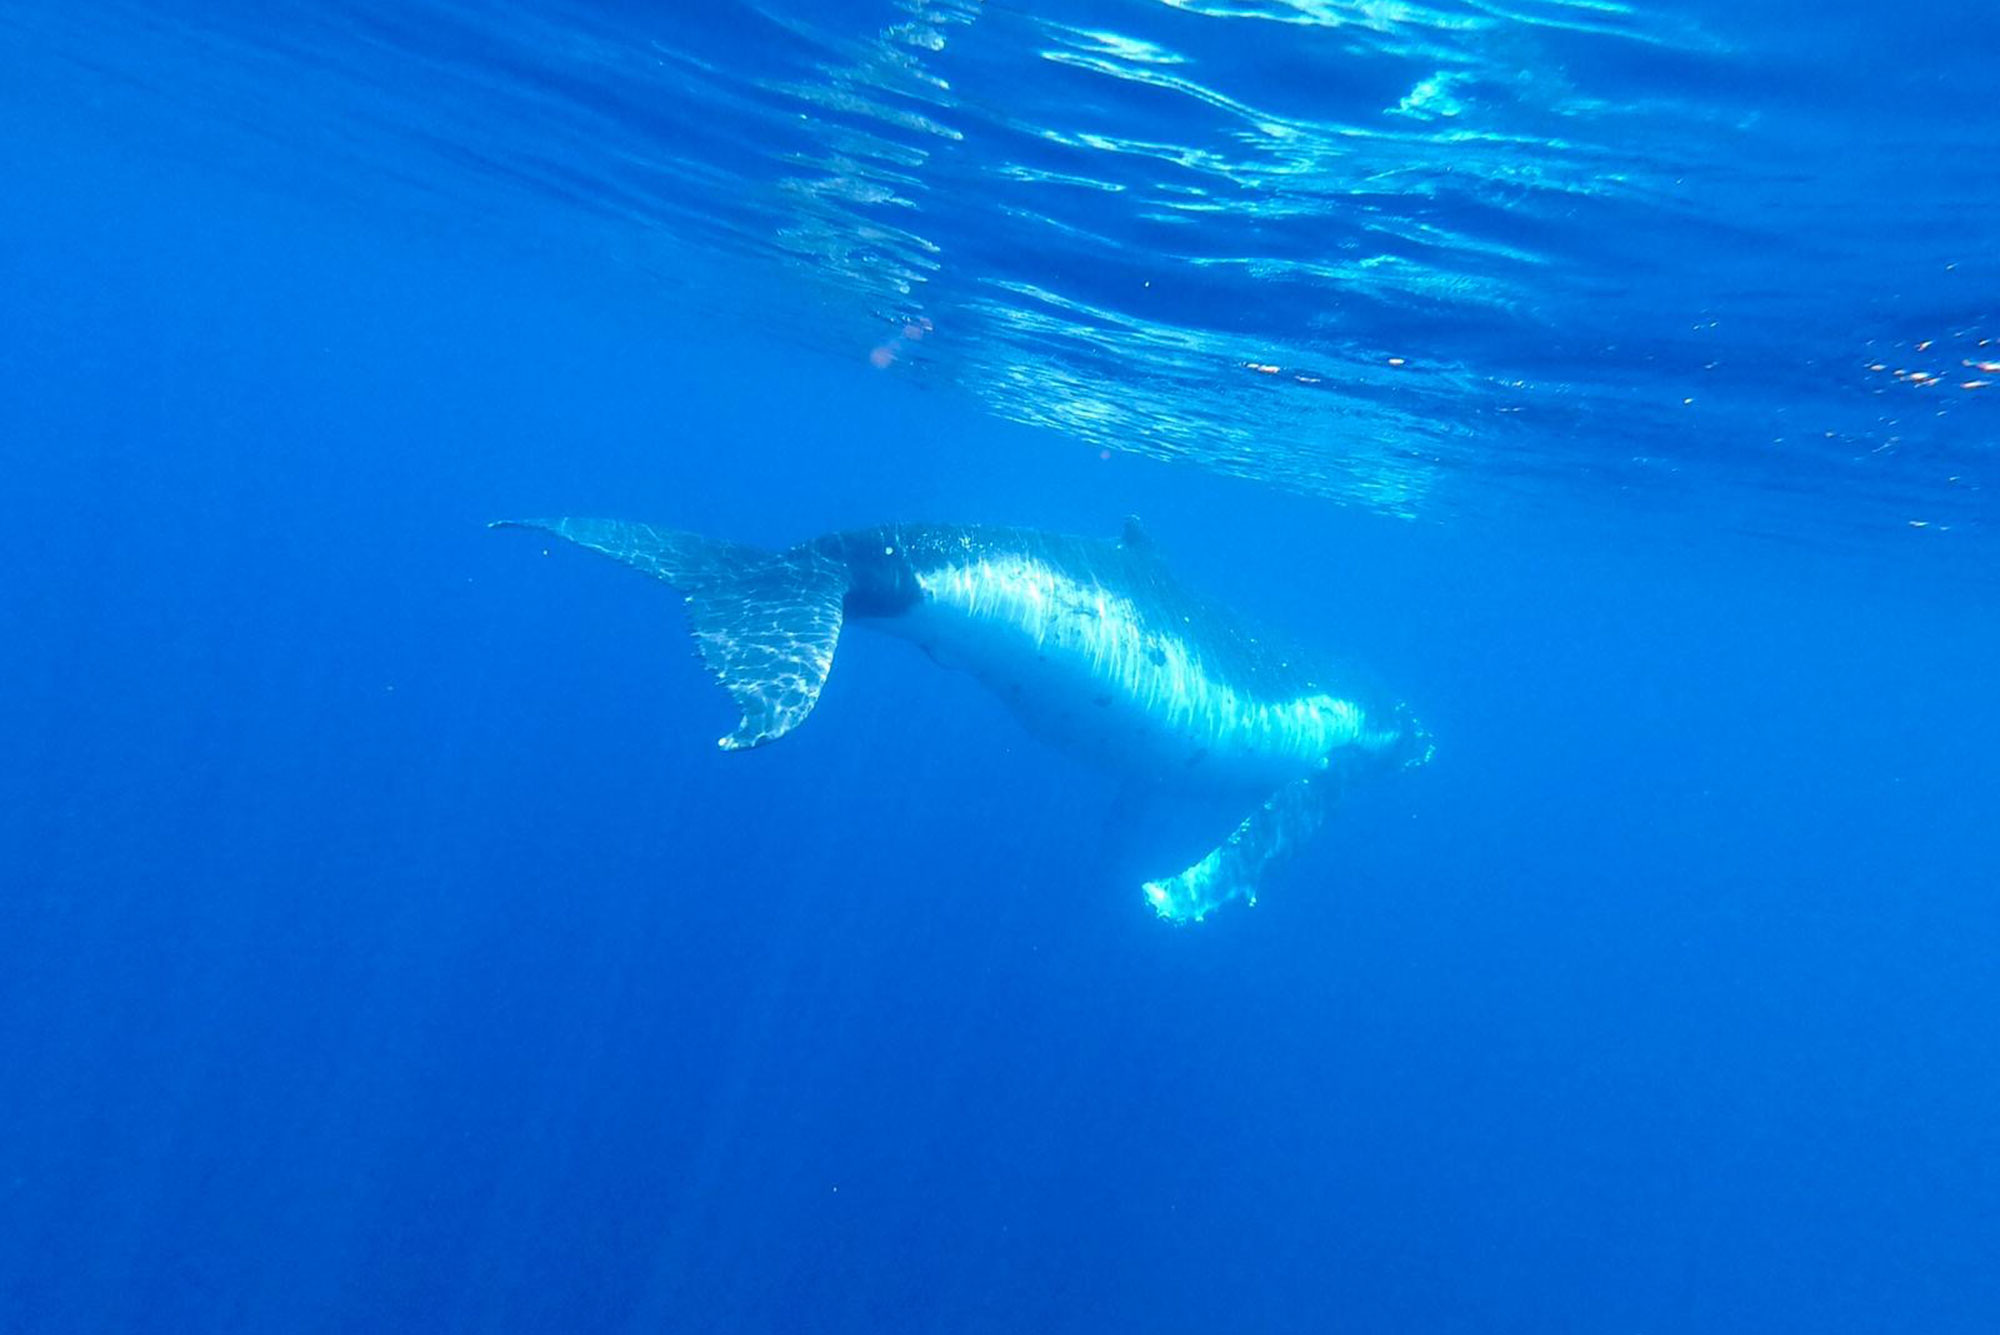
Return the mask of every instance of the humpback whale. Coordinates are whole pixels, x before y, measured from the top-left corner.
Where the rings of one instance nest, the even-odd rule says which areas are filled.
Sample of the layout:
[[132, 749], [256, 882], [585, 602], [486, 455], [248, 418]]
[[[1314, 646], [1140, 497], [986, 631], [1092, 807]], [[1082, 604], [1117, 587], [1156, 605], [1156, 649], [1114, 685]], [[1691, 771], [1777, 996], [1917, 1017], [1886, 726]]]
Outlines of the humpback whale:
[[1120, 539], [1102, 540], [998, 526], [892, 525], [828, 534], [778, 552], [641, 523], [583, 517], [494, 523], [546, 532], [650, 574], [680, 592], [700, 658], [736, 703], [740, 722], [718, 744], [731, 751], [764, 746], [798, 727], [815, 707], [845, 624], [866, 626], [914, 641], [940, 663], [969, 670], [1037, 733], [1164, 790], [1240, 799], [1246, 813], [1214, 848], [1191, 866], [1143, 883], [1144, 896], [1163, 919], [1196, 922], [1232, 898], [1254, 903], [1261, 872], [1317, 827], [1332, 793], [1364, 768], [1416, 767], [1431, 759], [1432, 741], [1400, 702], [1380, 711], [1336, 691], [1323, 677], [1176, 581], [1137, 520], [1127, 520]]

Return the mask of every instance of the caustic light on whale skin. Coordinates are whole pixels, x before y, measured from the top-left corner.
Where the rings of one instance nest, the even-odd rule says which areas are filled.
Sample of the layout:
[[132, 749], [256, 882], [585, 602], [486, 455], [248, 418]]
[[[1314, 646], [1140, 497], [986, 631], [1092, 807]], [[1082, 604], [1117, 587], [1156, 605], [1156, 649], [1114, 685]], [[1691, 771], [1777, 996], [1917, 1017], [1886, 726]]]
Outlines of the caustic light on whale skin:
[[784, 736], [808, 717], [819, 698], [843, 626], [850, 621], [915, 640], [939, 661], [972, 671], [1031, 724], [1039, 722], [1109, 762], [1137, 766], [1141, 778], [1189, 781], [1211, 792], [1268, 794], [1212, 852], [1177, 875], [1144, 882], [1145, 899], [1165, 919], [1196, 922], [1230, 899], [1254, 902], [1259, 876], [1319, 823], [1330, 789], [1315, 782], [1338, 763], [1342, 776], [1368, 758], [1411, 768], [1433, 754], [1428, 735], [1398, 706], [1383, 724], [1357, 701], [1335, 695], [1283, 654], [1174, 582], [1135, 520], [1116, 543], [1002, 527], [902, 525], [826, 535], [778, 553], [629, 521], [568, 518], [502, 524], [548, 531], [650, 574], [680, 590], [701, 659], [739, 706], [739, 727], [717, 740], [721, 750], [752, 750]]

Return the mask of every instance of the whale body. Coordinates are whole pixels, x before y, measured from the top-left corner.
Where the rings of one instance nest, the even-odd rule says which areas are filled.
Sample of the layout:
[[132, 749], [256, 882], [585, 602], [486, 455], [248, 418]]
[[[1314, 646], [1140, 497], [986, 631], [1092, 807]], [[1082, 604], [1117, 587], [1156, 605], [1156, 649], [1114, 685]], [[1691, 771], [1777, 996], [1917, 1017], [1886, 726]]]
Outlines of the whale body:
[[653, 575], [680, 591], [700, 656], [739, 707], [740, 723], [717, 744], [730, 751], [765, 746], [804, 722], [818, 700], [843, 627], [851, 622], [914, 641], [939, 663], [971, 672], [1033, 730], [1053, 742], [1161, 790], [1242, 799], [1249, 812], [1217, 847], [1189, 868], [1144, 883], [1144, 894], [1162, 918], [1195, 922], [1232, 897], [1254, 902], [1260, 874], [1319, 824], [1330, 793], [1362, 768], [1414, 767], [1431, 759], [1430, 738], [1400, 703], [1378, 711], [1332, 689], [1321, 673], [1178, 583], [1135, 520], [1115, 542], [999, 526], [891, 525], [827, 534], [779, 553], [631, 521], [561, 518], [499, 523], [551, 533]]

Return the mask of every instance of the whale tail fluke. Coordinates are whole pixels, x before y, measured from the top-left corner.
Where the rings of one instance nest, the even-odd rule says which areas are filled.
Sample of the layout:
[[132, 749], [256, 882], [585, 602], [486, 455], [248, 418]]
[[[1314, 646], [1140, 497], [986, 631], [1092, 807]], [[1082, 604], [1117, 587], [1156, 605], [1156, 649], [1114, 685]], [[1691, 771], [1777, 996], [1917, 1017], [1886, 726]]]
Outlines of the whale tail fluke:
[[806, 547], [779, 553], [640, 523], [603, 519], [561, 518], [496, 522], [490, 527], [517, 527], [550, 533], [653, 575], [681, 592], [700, 658], [737, 703], [741, 716], [738, 727], [717, 742], [726, 751], [754, 748], [786, 734], [809, 716], [824, 684], [838, 640], [849, 579], [845, 566]]

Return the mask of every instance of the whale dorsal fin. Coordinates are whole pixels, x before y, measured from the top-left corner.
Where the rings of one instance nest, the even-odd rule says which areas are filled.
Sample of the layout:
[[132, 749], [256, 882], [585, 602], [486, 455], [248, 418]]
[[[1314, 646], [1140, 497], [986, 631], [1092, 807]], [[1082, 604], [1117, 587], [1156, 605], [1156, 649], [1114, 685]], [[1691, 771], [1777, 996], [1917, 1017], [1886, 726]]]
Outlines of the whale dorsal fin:
[[1137, 515], [1127, 515], [1122, 522], [1120, 538], [1120, 545], [1129, 551], [1152, 551], [1154, 547], [1153, 539]]
[[651, 574], [681, 591], [700, 657], [736, 702], [742, 717], [737, 728], [717, 743], [727, 750], [751, 749], [784, 735], [810, 715], [827, 677], [841, 628], [849, 575], [842, 564], [808, 549], [779, 553], [628, 521], [564, 518], [503, 522], [494, 527], [521, 527], [549, 532]]

